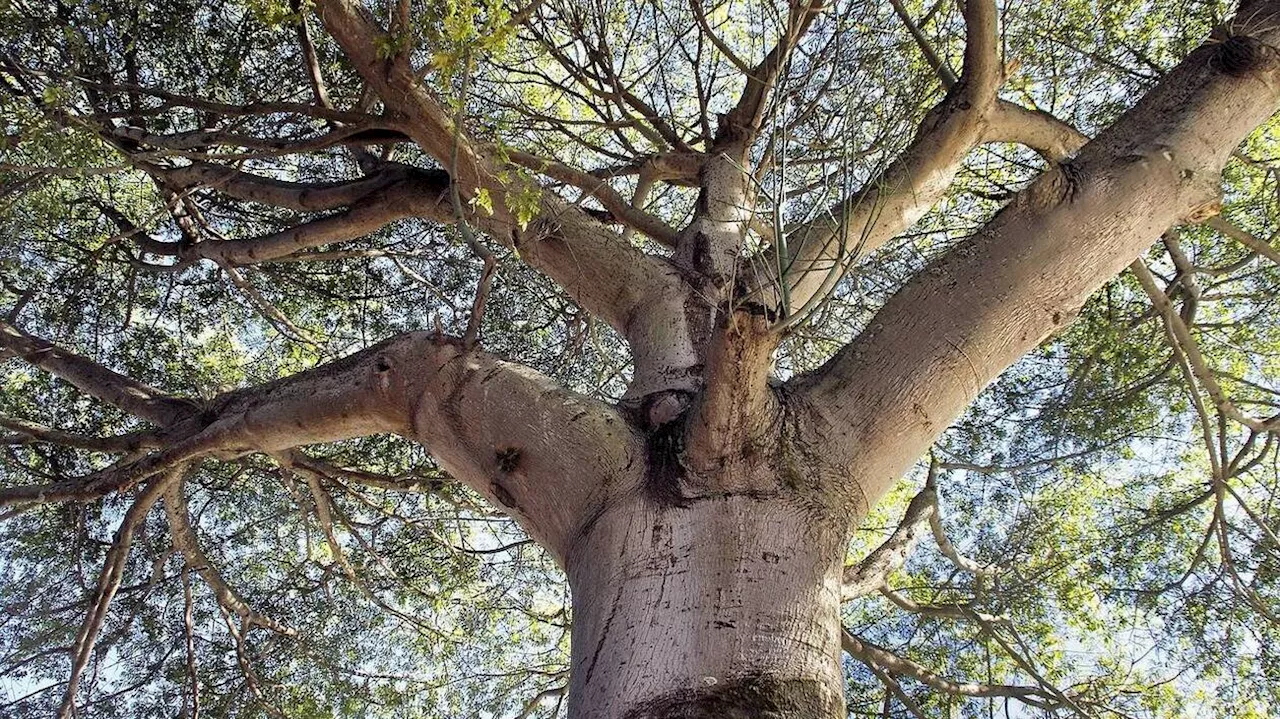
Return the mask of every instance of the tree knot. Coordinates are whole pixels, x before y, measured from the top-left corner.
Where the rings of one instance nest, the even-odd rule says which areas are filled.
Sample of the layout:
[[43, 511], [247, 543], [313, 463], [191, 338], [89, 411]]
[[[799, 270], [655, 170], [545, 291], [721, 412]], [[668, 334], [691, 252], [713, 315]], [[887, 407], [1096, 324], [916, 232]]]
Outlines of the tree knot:
[[1233, 34], [1228, 26], [1224, 31], [1225, 37], [1218, 38], [1216, 51], [1211, 60], [1212, 66], [1220, 72], [1233, 77], [1245, 77], [1257, 71], [1275, 66], [1280, 55], [1277, 49], [1259, 39], [1243, 35]]

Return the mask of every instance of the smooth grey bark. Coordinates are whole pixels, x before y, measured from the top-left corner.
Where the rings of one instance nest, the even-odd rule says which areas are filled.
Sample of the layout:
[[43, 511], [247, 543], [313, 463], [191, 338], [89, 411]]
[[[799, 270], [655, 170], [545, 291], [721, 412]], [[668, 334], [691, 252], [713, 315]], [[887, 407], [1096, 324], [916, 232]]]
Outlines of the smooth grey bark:
[[803, 493], [778, 493], [770, 497], [753, 494], [714, 495], [687, 500], [682, 505], [664, 505], [641, 493], [616, 502], [597, 518], [576, 547], [567, 565], [574, 604], [569, 717], [576, 719], [767, 716], [825, 719], [844, 715], [843, 677], [839, 668], [842, 547], [846, 537], [846, 518], [805, 500]]

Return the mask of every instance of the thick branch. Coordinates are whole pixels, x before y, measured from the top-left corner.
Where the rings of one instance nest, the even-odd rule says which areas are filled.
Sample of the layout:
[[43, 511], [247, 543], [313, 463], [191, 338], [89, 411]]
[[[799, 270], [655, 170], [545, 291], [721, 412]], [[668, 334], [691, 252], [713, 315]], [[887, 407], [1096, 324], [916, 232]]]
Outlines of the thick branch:
[[188, 402], [171, 397], [143, 383], [115, 372], [93, 361], [56, 346], [45, 340], [27, 334], [0, 320], [0, 349], [8, 350], [28, 362], [72, 384], [85, 393], [132, 414], [160, 425], [165, 425], [191, 411], [192, 405]]
[[[746, 83], [743, 92], [734, 108], [722, 118], [711, 154], [726, 152], [738, 162], [744, 162], [746, 149], [759, 132], [773, 88], [786, 67], [791, 53], [800, 39], [804, 36], [823, 9], [826, 0], [803, 0], [790, 4], [785, 26], [777, 42], [756, 67], [745, 73]], [[701, 17], [700, 9], [695, 9], [695, 15]]]
[[[642, 444], [619, 414], [606, 405], [569, 391], [538, 372], [465, 347], [461, 341], [420, 332], [401, 335], [338, 361], [270, 383], [228, 393], [203, 404], [187, 403], [146, 387], [148, 399], [181, 409], [167, 415], [151, 414], [163, 426], [154, 439], [163, 448], [140, 458], [127, 457], [103, 472], [46, 485], [12, 487], [0, 490], [0, 507], [19, 507], [58, 501], [87, 501], [115, 492], [202, 457], [284, 452], [298, 446], [386, 432], [398, 433], [424, 443], [452, 474], [513, 515], [556, 556], [562, 559], [608, 486], [627, 481], [639, 484], [643, 465]], [[20, 335], [25, 343], [40, 343], [40, 357], [72, 358], [70, 376], [105, 376], [126, 387], [143, 386], [38, 339]], [[181, 543], [182, 521], [174, 527]]]
[[288, 256], [301, 250], [357, 238], [373, 232], [393, 221], [409, 217], [421, 217], [444, 223], [454, 222], [454, 216], [447, 201], [448, 177], [442, 173], [423, 173], [415, 181], [395, 185], [379, 191], [344, 212], [301, 224], [280, 232], [255, 238], [220, 241], [204, 241], [180, 250], [179, 257], [184, 260], [208, 259], [233, 265], [253, 264]]
[[1050, 161], [1059, 162], [1074, 154], [1089, 141], [1088, 137], [1067, 123], [1046, 112], [1028, 109], [1001, 99], [990, 117], [983, 140], [985, 142], [1010, 142], [1024, 145], [1036, 151]]
[[133, 432], [117, 436], [99, 437], [80, 435], [59, 430], [37, 423], [0, 415], [0, 426], [18, 434], [13, 439], [0, 439], [0, 443], [15, 444], [25, 444], [31, 442], [40, 442], [100, 452], [129, 452], [148, 447], [154, 447], [156, 442], [155, 433], [148, 431]]
[[636, 355], [636, 387], [669, 385], [668, 377], [695, 363], [683, 319], [683, 306], [691, 291], [674, 269], [621, 241], [615, 233], [580, 209], [545, 190], [539, 193], [539, 218], [525, 230], [513, 216], [507, 199], [507, 176], [493, 157], [477, 146], [419, 81], [406, 59], [383, 60], [377, 50], [387, 38], [369, 12], [354, 0], [318, 0], [317, 7], [321, 19], [360, 74], [391, 108], [410, 119], [406, 126], [416, 143], [449, 170], [460, 191], [468, 197], [481, 188], [491, 191], [494, 215], [475, 217], [476, 224], [495, 239], [518, 248], [521, 259], [562, 286], [589, 311], [602, 318], [627, 337], [633, 348], [657, 346], [667, 351]]
[[[168, 414], [142, 415], [166, 426], [155, 436], [163, 448], [140, 458], [127, 457], [109, 468], [90, 475], [47, 484], [12, 487], [0, 490], [0, 507], [20, 507], [59, 501], [87, 501], [120, 491], [187, 462], [216, 453], [234, 455], [255, 451], [269, 452], [305, 444], [332, 441], [382, 432], [407, 432], [413, 408], [409, 389], [417, 380], [417, 364], [432, 347], [448, 346], [425, 333], [411, 333], [392, 339], [338, 361], [267, 384], [226, 394], [202, 404], [175, 399], [148, 387], [152, 400], [177, 409]], [[49, 349], [43, 356], [74, 357], [80, 370], [110, 371], [44, 342]], [[117, 383], [133, 387], [134, 380], [110, 373]], [[151, 409], [144, 402], [139, 411]]]
[[457, 344], [439, 347], [418, 377], [420, 383], [412, 390], [417, 401], [410, 436], [426, 446], [446, 470], [516, 518], [535, 539], [561, 561], [608, 493], [616, 494], [625, 483], [640, 483], [644, 463], [643, 442], [613, 408], [568, 390], [536, 371]]
[[[874, 251], [915, 223], [946, 193], [968, 152], [982, 140], [987, 119], [995, 104], [1000, 75], [996, 38], [996, 11], [991, 0], [965, 2], [966, 39], [965, 66], [959, 81], [926, 116], [908, 148], [879, 175], [860, 190], [810, 222], [790, 229], [774, 252], [782, 254], [782, 263], [770, 258], [768, 266], [780, 265], [789, 290], [791, 322], [802, 320], [860, 257]], [[773, 296], [777, 288], [765, 288], [764, 303], [775, 306], [781, 302]]]
[[293, 182], [255, 175], [226, 166], [202, 162], [196, 162], [186, 166], [171, 168], [145, 166], [147, 172], [177, 189], [196, 186], [211, 188], [228, 197], [304, 212], [319, 212], [351, 206], [378, 191], [400, 183], [420, 183], [422, 191], [429, 195], [448, 179], [433, 173], [397, 164], [386, 164], [375, 173], [352, 181], [307, 183]]
[[[1274, 112], [1280, 100], [1280, 63], [1270, 45], [1280, 40], [1280, 2], [1256, 2], [1245, 5], [1233, 26], [1234, 38], [1204, 45], [1168, 75], [1160, 85], [1071, 161], [1039, 178], [972, 238], [903, 287], [878, 314], [867, 331], [812, 377], [797, 382], [830, 419], [830, 434], [845, 454], [868, 499], [874, 501], [992, 379], [1051, 333], [1065, 326], [1090, 294], [1137, 257], [1146, 246], [1176, 222], [1200, 220], [1216, 207], [1220, 171], [1239, 141]], [[1249, 63], [1240, 65], [1241, 44], [1254, 49]], [[893, 449], [879, 452], [859, 451], [868, 447]]]

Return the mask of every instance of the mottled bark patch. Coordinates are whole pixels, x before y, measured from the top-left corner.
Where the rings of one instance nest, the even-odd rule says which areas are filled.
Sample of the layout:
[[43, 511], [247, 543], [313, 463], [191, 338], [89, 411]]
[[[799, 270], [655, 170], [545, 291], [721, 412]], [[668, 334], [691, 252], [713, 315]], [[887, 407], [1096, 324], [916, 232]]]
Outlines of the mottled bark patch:
[[765, 676], [753, 676], [732, 681], [718, 682], [696, 690], [685, 690], [657, 698], [633, 709], [623, 719], [837, 719], [841, 708], [821, 681], [808, 679], [787, 679]]

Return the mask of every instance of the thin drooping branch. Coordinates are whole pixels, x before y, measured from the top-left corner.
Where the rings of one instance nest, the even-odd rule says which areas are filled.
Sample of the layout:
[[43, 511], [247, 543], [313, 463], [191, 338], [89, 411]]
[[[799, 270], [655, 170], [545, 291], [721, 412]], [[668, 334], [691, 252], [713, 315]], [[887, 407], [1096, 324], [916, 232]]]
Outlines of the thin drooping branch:
[[97, 638], [122, 579], [135, 532], [145, 519], [151, 508], [169, 486], [180, 480], [183, 470], [179, 468], [147, 485], [133, 502], [123, 518], [106, 556], [95, 591], [94, 598], [72, 645], [72, 665], [58, 715], [59, 719], [68, 719], [75, 715], [75, 697], [81, 676], [91, 657]]
[[305, 482], [311, 497], [315, 514], [325, 538], [326, 543], [343, 573], [362, 595], [384, 612], [420, 632], [430, 632], [431, 628], [422, 620], [394, 606], [372, 589], [362, 573], [350, 561], [336, 533], [333, 500], [321, 484], [322, 475], [301, 465], [293, 465], [290, 454], [276, 454], [276, 459], [286, 471], [295, 472], [301, 475]]
[[184, 609], [183, 615], [186, 657], [186, 669], [190, 683], [191, 701], [191, 719], [200, 719], [200, 684], [196, 665], [194, 605], [189, 569], [184, 567], [182, 578], [183, 587]]
[[1250, 233], [1229, 221], [1221, 216], [1215, 216], [1204, 222], [1207, 226], [1224, 235], [1238, 242], [1252, 251], [1280, 266], [1280, 250], [1267, 241]]
[[889, 691], [884, 702], [886, 716], [892, 707], [891, 698], [897, 698], [915, 719], [927, 719], [924, 709], [904, 690], [894, 676], [877, 665], [873, 664], [865, 664]]
[[411, 473], [392, 476], [339, 466], [308, 455], [297, 449], [289, 453], [288, 462], [291, 467], [320, 474], [332, 481], [343, 480], [363, 485], [396, 492], [428, 493], [439, 491], [446, 481], [440, 477]]
[[[1280, 105], [1280, 64], [1270, 47], [1280, 40], [1280, 2], [1250, 2], [1242, 8], [1227, 42], [1211, 41], [1191, 54], [1139, 103], [1073, 158], [1034, 181], [977, 233], [904, 286], [873, 319], [870, 328], [816, 374], [794, 382], [826, 416], [831, 437], [849, 453], [851, 476], [858, 477], [868, 501], [876, 500], [971, 400], [998, 374], [1050, 334], [1066, 325], [1091, 293], [1126, 266], [1169, 227], [1180, 222], [1201, 221], [1217, 207], [1221, 170], [1240, 141]], [[1233, 42], [1261, 48], [1243, 65], [1231, 62]], [[855, 447], [894, 447], [873, 457]]]
[[515, 150], [508, 150], [506, 154], [512, 162], [543, 174], [551, 178], [577, 187], [597, 199], [612, 218], [668, 246], [674, 246], [677, 233], [662, 220], [640, 209], [636, 203], [626, 201], [606, 180], [555, 161], [541, 158], [532, 154]]
[[1266, 419], [1259, 419], [1246, 414], [1232, 401], [1219, 383], [1213, 369], [1199, 348], [1199, 344], [1165, 292], [1159, 286], [1154, 275], [1142, 260], [1138, 259], [1129, 266], [1130, 270], [1137, 279], [1163, 321], [1168, 336], [1176, 351], [1183, 356], [1193, 375], [1193, 381], [1198, 382], [1213, 401], [1215, 410], [1256, 432], [1266, 432], [1280, 429], [1280, 415]]
[[256, 611], [232, 589], [206, 554], [192, 525], [184, 489], [184, 481], [169, 483], [163, 494], [163, 503], [173, 545], [184, 557], [186, 568], [196, 572], [210, 589], [221, 606], [240, 619], [241, 627], [248, 628], [260, 626], [285, 635], [295, 635], [295, 630]]
[[218, 607], [229, 633], [233, 640], [233, 645], [238, 665], [245, 680], [245, 684], [250, 694], [257, 703], [263, 707], [264, 711], [275, 719], [288, 719], [283, 711], [273, 703], [266, 698], [262, 690], [260, 678], [254, 668], [250, 657], [246, 640], [246, 628], [235, 624], [231, 613], [219, 603]]
[[958, 696], [983, 697], [1008, 697], [1022, 700], [1044, 698], [1046, 693], [1040, 688], [1033, 686], [983, 684], [955, 681], [941, 676], [921, 664], [896, 654], [852, 633], [847, 629], [842, 629], [842, 648], [851, 656], [869, 665], [873, 665], [896, 674], [908, 676], [937, 691]]
[[245, 297], [257, 312], [261, 316], [281, 335], [294, 341], [316, 346], [317, 342], [304, 330], [300, 328], [272, 302], [268, 299], [233, 265], [225, 262], [219, 264], [230, 281]]

